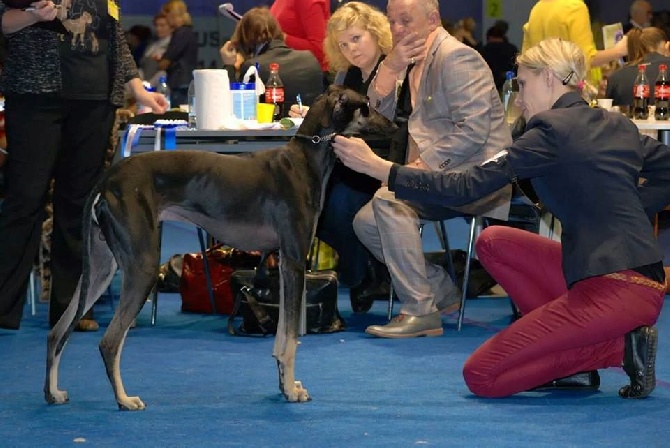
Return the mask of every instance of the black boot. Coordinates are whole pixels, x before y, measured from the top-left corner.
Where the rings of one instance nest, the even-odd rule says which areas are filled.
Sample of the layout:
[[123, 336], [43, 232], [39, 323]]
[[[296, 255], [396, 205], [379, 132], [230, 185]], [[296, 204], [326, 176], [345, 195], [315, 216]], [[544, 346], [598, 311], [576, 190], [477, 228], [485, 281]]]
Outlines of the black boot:
[[375, 299], [380, 298], [388, 298], [390, 293], [390, 281], [387, 269], [384, 265], [376, 260], [367, 262], [366, 275], [362, 282], [357, 286], [350, 289], [350, 299], [353, 311], [357, 313], [365, 313], [371, 308]]
[[542, 391], [540, 392], [556, 390], [585, 390], [594, 391], [598, 389], [600, 384], [600, 377], [596, 369], [592, 371], [580, 372], [573, 375], [557, 379], [550, 382], [531, 389], [531, 391]]
[[658, 333], [656, 328], [647, 326], [643, 326], [626, 334], [625, 339], [625, 346], [623, 362], [623, 368], [630, 379], [630, 385], [623, 386], [619, 391], [619, 395], [623, 398], [646, 398], [654, 389], [656, 384], [655, 373], [655, 363], [657, 348]]

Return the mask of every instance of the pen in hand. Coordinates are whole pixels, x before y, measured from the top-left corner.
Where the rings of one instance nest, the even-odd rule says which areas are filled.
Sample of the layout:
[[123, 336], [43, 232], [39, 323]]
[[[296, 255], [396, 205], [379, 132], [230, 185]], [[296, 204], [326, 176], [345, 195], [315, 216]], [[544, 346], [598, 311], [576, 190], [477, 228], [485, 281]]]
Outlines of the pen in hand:
[[296, 95], [296, 100], [299, 107], [299, 111], [301, 116], [303, 116], [303, 107], [301, 99], [301, 95], [299, 94]]

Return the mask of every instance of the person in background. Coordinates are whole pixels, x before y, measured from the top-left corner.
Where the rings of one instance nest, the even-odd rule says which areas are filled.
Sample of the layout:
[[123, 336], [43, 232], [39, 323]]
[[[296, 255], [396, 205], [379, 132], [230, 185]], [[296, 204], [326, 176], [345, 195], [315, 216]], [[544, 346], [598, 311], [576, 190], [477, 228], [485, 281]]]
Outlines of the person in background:
[[[388, 0], [387, 11], [395, 46], [381, 64], [368, 90], [371, 105], [387, 117], [396, 116], [396, 107], [405, 109], [402, 91], [409, 92], [410, 113], [407, 117], [406, 160], [407, 165], [429, 171], [462, 170], [484, 161], [511, 142], [510, 130], [504, 119], [504, 111], [490, 71], [479, 53], [455, 39], [442, 28], [437, 0]], [[460, 292], [442, 266], [427, 262], [423, 253], [419, 228], [421, 219], [438, 220], [461, 216], [465, 213], [484, 214], [501, 219], [507, 218], [512, 187], [506, 188], [468, 207], [457, 210], [436, 206], [426, 207], [401, 200], [385, 187], [381, 187], [370, 201], [357, 214], [354, 220], [354, 229], [360, 240], [376, 258], [387, 266], [392, 280], [392, 285], [402, 305], [399, 315], [386, 325], [372, 325], [365, 332], [379, 337], [400, 338], [442, 335], [441, 313], [458, 310], [460, 303]], [[400, 99], [396, 100], [397, 81], [404, 78]]]
[[288, 47], [298, 50], [308, 50], [312, 52], [321, 66], [324, 76], [324, 88], [329, 84], [328, 67], [324, 54], [323, 43], [325, 37], [327, 22], [330, 16], [330, 3], [325, 0], [275, 0], [270, 7], [270, 12], [277, 20], [284, 35], [284, 39]]
[[172, 31], [165, 14], [159, 13], [154, 17], [153, 21], [155, 40], [148, 45], [138, 65], [140, 72], [141, 79], [148, 81], [154, 88], [158, 83], [159, 78], [167, 74], [163, 71], [159, 70], [158, 66], [158, 62], [164, 55], [171, 39]]
[[667, 36], [661, 29], [652, 27], [642, 29], [638, 28], [631, 29], [628, 34], [628, 63], [623, 67], [613, 72], [608, 76], [606, 90], [606, 98], [611, 98], [614, 105], [632, 106], [634, 101], [633, 96], [633, 86], [638, 73], [638, 64], [647, 64], [646, 73], [650, 88], [649, 103], [654, 105], [654, 98], [655, 82], [658, 75], [660, 63], [670, 66], [670, 43]]
[[[32, 4], [36, 10], [27, 11], [0, 6], [0, 23], [9, 43], [7, 57], [0, 82], [5, 98], [5, 112], [9, 158], [5, 169], [6, 195], [0, 215], [0, 328], [19, 329], [29, 276], [39, 247], [46, 197], [50, 182], [54, 178], [52, 256], [52, 285], [49, 310], [49, 326], [55, 325], [73, 297], [82, 269], [82, 213], [85, 200], [101, 173], [117, 108], [122, 105], [124, 86], [128, 86], [137, 99], [157, 113], [163, 113], [168, 105], [162, 95], [145, 92], [120, 24], [118, 4], [104, 0], [73, 2], [70, 6], [57, 9], [52, 1], [41, 0]], [[77, 25], [81, 17], [87, 17], [92, 21], [83, 34], [61, 33], [33, 25], [53, 22], [57, 15], [65, 30], [81, 31]], [[98, 325], [93, 319], [82, 319], [79, 330], [96, 330]]]
[[486, 44], [481, 48], [480, 52], [491, 70], [497, 90], [501, 90], [506, 78], [507, 71], [515, 71], [515, 58], [518, 52], [518, 48], [509, 42], [506, 36], [506, 32], [504, 28], [495, 25], [487, 30], [486, 37]]
[[127, 36], [128, 43], [134, 60], [137, 66], [138, 65], [152, 37], [150, 28], [144, 25], [133, 25], [129, 30]]
[[[345, 165], [386, 182], [399, 198], [453, 206], [463, 205], [516, 180], [529, 178], [545, 207], [562, 222], [562, 243], [522, 230], [494, 225], [484, 230], [476, 242], [477, 257], [520, 308], [524, 315], [484, 343], [465, 362], [463, 373], [467, 386], [476, 396], [503, 397], [525, 391], [567, 388], [597, 389], [600, 382], [597, 369], [622, 366], [631, 381], [618, 392], [622, 398], [646, 398], [655, 387], [654, 367], [658, 335], [654, 325], [661, 310], [665, 295], [663, 256], [647, 215], [658, 211], [670, 202], [670, 147], [641, 134], [627, 117], [589, 106], [581, 96], [586, 74], [585, 55], [575, 43], [551, 38], [523, 52], [517, 59], [519, 94], [516, 100], [527, 122], [526, 132], [493, 158], [464, 172], [433, 172], [398, 166], [375, 156], [361, 140], [337, 136], [332, 147]], [[640, 188], [640, 177], [648, 181]]]
[[646, 0], [636, 0], [631, 3], [629, 14], [629, 22], [623, 26], [623, 32], [626, 34], [633, 29], [643, 29], [650, 26], [653, 15], [653, 10], [651, 4]]
[[480, 48], [480, 42], [476, 39], [474, 35], [476, 31], [476, 21], [471, 17], [467, 17], [467, 18], [460, 20], [456, 23], [454, 31], [453, 36], [466, 45], [476, 49]]
[[[315, 235], [335, 249], [338, 255], [338, 280], [350, 289], [350, 301], [355, 312], [367, 312], [376, 297], [388, 297], [390, 284], [386, 268], [365, 247], [358, 239], [353, 228], [353, 217], [371, 198], [380, 185], [378, 181], [337, 164], [330, 178], [326, 197]], [[341, 5], [329, 19], [324, 42], [324, 50], [329, 67], [336, 72], [334, 84], [343, 85], [366, 95], [370, 84], [376, 74], [378, 67], [392, 47], [392, 38], [388, 20], [382, 12], [362, 2], [352, 1]], [[389, 159], [390, 136], [382, 138], [364, 135], [365, 140], [382, 158]], [[309, 108], [294, 103], [288, 115], [295, 117], [304, 117]], [[395, 161], [405, 162], [403, 157]]]
[[170, 104], [175, 108], [188, 103], [188, 87], [192, 78], [192, 71], [196, 69], [198, 58], [198, 46], [196, 34], [193, 30], [192, 21], [185, 2], [181, 0], [169, 0], [161, 7], [161, 12], [165, 15], [172, 30], [172, 34], [167, 48], [161, 57], [155, 57], [158, 62], [158, 69], [167, 72], [167, 83], [171, 93]]
[[[269, 67], [271, 63], [279, 63], [279, 75], [284, 85], [285, 95], [285, 104], [289, 104], [299, 94], [306, 105], [310, 105], [323, 90], [323, 76], [320, 65], [312, 53], [308, 51], [289, 48], [284, 40], [284, 35], [276, 20], [267, 7], [256, 7], [246, 12], [238, 23], [232, 37], [220, 49], [220, 54], [224, 67], [228, 70], [231, 81], [241, 81], [248, 68], [258, 63], [259, 76], [263, 82], [267, 81], [270, 73]], [[239, 54], [244, 60], [239, 68], [239, 76], [237, 76], [235, 65]]]
[[597, 50], [594, 41], [588, 9], [583, 0], [538, 0], [531, 10], [527, 23], [523, 27], [523, 37], [522, 52], [536, 45], [543, 40], [554, 37], [574, 42], [581, 48], [585, 55], [588, 68], [598, 67], [627, 56], [627, 38], [622, 39], [612, 48], [605, 50]]

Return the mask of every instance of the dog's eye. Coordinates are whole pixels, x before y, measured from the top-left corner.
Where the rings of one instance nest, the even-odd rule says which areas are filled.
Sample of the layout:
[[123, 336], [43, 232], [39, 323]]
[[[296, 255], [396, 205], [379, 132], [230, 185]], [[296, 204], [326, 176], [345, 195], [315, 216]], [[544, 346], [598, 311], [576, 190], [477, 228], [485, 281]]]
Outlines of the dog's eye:
[[369, 103], [366, 103], [360, 107], [360, 111], [362, 116], [367, 118], [369, 115], [370, 110], [369, 109]]

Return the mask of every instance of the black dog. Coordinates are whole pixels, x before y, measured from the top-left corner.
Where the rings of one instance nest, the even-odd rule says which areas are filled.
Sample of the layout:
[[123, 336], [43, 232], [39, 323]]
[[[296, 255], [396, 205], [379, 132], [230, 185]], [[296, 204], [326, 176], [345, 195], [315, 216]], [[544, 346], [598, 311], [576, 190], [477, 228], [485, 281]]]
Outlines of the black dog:
[[142, 307], [156, 280], [159, 267], [159, 244], [158, 221], [163, 220], [187, 221], [201, 227], [220, 241], [243, 250], [279, 250], [281, 310], [273, 353], [278, 362], [280, 390], [289, 402], [309, 401], [308, 393], [295, 378], [294, 370], [300, 311], [305, 285], [305, 263], [323, 202], [326, 185], [336, 160], [329, 141], [337, 134], [351, 135], [361, 131], [389, 134], [395, 128], [391, 122], [371, 109], [365, 96], [341, 87], [332, 87], [315, 101], [295, 136], [282, 148], [242, 155], [222, 155], [197, 151], [152, 152], [132, 157], [110, 167], [89, 197], [84, 214], [84, 262], [82, 276], [70, 306], [48, 336], [47, 375], [44, 392], [47, 402], [60, 404], [68, 401], [67, 392], [58, 390], [58, 368], [63, 348], [76, 323], [106, 289], [118, 266], [123, 277], [120, 304], [99, 345], [103, 360], [120, 409], [140, 410], [146, 407], [139, 397], [128, 397], [123, 386], [120, 371], [121, 352], [128, 329]]

